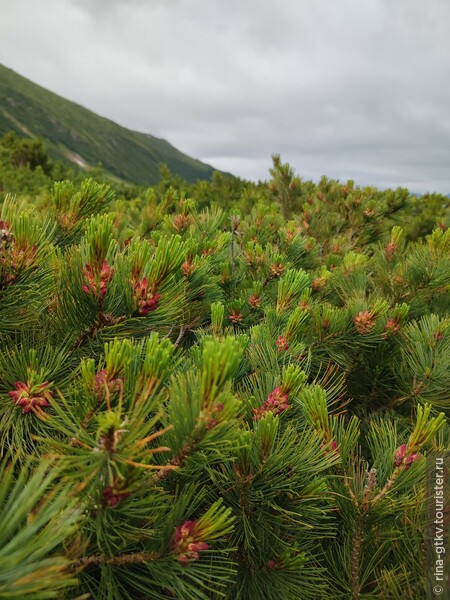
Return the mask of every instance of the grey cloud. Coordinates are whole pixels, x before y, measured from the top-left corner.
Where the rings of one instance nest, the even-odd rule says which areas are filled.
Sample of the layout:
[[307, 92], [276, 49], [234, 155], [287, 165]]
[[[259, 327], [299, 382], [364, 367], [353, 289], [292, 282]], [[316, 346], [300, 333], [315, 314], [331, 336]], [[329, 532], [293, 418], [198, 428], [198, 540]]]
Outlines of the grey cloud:
[[[104, 13], [109, 13], [115, 11], [125, 4], [123, 0], [72, 0], [73, 4], [78, 6], [91, 15], [104, 15]], [[138, 6], [149, 2], [149, 0], [125, 0], [128, 6]], [[159, 0], [150, 0], [155, 3]]]
[[0, 24], [0, 52], [4, 63], [37, 82], [124, 125], [165, 138], [185, 152], [247, 178], [267, 178], [271, 154], [277, 152], [303, 176], [317, 178], [323, 175], [383, 186], [411, 184], [415, 191], [435, 190], [450, 193], [450, 114], [450, 3], [446, 0], [367, 0], [264, 0], [182, 0], [42, 0], [39, 5], [31, 0], [17, 0], [9, 5]]

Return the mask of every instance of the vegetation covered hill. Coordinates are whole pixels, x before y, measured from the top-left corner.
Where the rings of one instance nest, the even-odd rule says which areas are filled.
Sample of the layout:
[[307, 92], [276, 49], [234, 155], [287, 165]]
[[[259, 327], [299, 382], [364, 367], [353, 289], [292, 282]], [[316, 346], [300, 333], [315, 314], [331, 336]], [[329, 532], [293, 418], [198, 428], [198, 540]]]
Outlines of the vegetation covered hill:
[[80, 106], [46, 90], [0, 64], [0, 136], [9, 131], [25, 136], [42, 138], [47, 144], [51, 158], [87, 169], [102, 163], [107, 173], [119, 179], [136, 184], [150, 185], [159, 181], [159, 164], [164, 163], [175, 174], [190, 182], [200, 179], [210, 179], [215, 169], [180, 152], [165, 140], [127, 129]]

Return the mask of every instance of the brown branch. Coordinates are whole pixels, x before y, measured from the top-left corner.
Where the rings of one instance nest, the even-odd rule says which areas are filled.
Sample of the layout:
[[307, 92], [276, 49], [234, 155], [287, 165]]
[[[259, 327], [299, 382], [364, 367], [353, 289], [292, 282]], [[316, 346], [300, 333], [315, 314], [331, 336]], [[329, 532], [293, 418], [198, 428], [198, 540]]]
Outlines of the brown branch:
[[361, 586], [359, 577], [360, 561], [360, 557], [363, 527], [366, 515], [365, 514], [361, 514], [358, 519], [355, 534], [353, 540], [353, 547], [351, 557], [351, 586], [353, 598], [358, 598], [360, 595]]
[[114, 565], [121, 565], [136, 564], [155, 561], [160, 558], [160, 553], [156, 552], [137, 552], [139, 553], [134, 553], [117, 556], [109, 557], [102, 555], [92, 555], [73, 562], [71, 568], [78, 573], [87, 567], [91, 565], [107, 564]]
[[177, 338], [175, 342], [174, 341], [174, 346], [177, 347], [182, 341], [188, 329], [183, 324], [180, 328], [180, 330]]
[[[405, 396], [398, 398], [393, 399], [389, 404], [387, 408], [389, 409], [394, 408], [408, 400], [416, 398], [420, 394], [421, 394], [425, 387], [426, 383], [425, 381], [421, 381], [417, 383], [414, 379], [414, 387], [411, 392], [411, 393]], [[432, 369], [434, 366], [434, 357], [433, 359]], [[429, 376], [425, 378], [429, 380]]]
[[391, 476], [386, 483], [384, 487], [380, 491], [370, 502], [370, 506], [373, 506], [387, 494], [393, 486], [396, 480], [400, 474], [404, 469], [400, 466], [395, 468]]
[[118, 324], [126, 320], [126, 316], [117, 317], [115, 318], [110, 315], [106, 313], [101, 312], [99, 315], [98, 321], [87, 330], [80, 334], [72, 346], [71, 350], [73, 351], [76, 350], [88, 340], [89, 338], [94, 337], [98, 330], [107, 327], [113, 326]]

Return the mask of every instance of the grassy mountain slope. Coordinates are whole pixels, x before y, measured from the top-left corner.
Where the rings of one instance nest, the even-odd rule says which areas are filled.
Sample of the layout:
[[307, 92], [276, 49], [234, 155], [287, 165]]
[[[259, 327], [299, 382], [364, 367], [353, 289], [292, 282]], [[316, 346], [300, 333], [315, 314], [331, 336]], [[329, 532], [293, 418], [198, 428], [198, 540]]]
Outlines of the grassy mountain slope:
[[80, 106], [44, 89], [0, 64], [0, 136], [11, 129], [21, 135], [38, 136], [44, 139], [51, 157], [85, 168], [96, 166], [100, 161], [107, 172], [118, 179], [139, 184], [155, 184], [159, 178], [158, 164], [166, 163], [172, 172], [180, 176], [187, 181], [210, 178], [215, 169], [180, 152], [165, 140], [127, 129]]

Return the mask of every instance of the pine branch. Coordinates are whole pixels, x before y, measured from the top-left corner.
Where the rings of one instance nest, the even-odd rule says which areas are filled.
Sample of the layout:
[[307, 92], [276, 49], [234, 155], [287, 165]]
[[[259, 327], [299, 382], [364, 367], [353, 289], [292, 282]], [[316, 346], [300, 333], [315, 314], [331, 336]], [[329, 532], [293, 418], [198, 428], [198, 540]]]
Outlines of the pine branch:
[[357, 521], [355, 533], [353, 537], [353, 546], [351, 556], [351, 583], [352, 597], [356, 599], [360, 597], [361, 586], [359, 574], [360, 568], [362, 536], [366, 519], [366, 515], [361, 513]]
[[362, 539], [368, 511], [370, 507], [370, 496], [376, 484], [376, 470], [372, 468], [369, 472], [366, 473], [366, 484], [364, 488], [363, 497], [359, 507], [359, 515], [357, 519], [356, 530], [353, 539], [353, 546], [351, 558], [351, 577], [353, 598], [357, 598], [360, 597], [361, 588], [360, 579], [360, 568]]
[[105, 555], [93, 555], [79, 559], [70, 565], [70, 569], [78, 573], [88, 567], [88, 566], [105, 564], [112, 565], [128, 565], [152, 562], [161, 558], [161, 554], [157, 552], [136, 552], [138, 553], [133, 553], [109, 557]]
[[107, 327], [111, 327], [123, 322], [128, 318], [125, 316], [118, 317], [114, 317], [111, 315], [100, 311], [97, 323], [93, 325], [86, 331], [79, 335], [73, 344], [71, 348], [72, 351], [75, 351], [83, 345], [90, 339], [96, 336], [97, 332], [102, 329]]
[[188, 330], [188, 328], [183, 325], [180, 328], [180, 330], [177, 338], [175, 342], [174, 341], [174, 346], [176, 347], [181, 344], [182, 341], [184, 337]]

